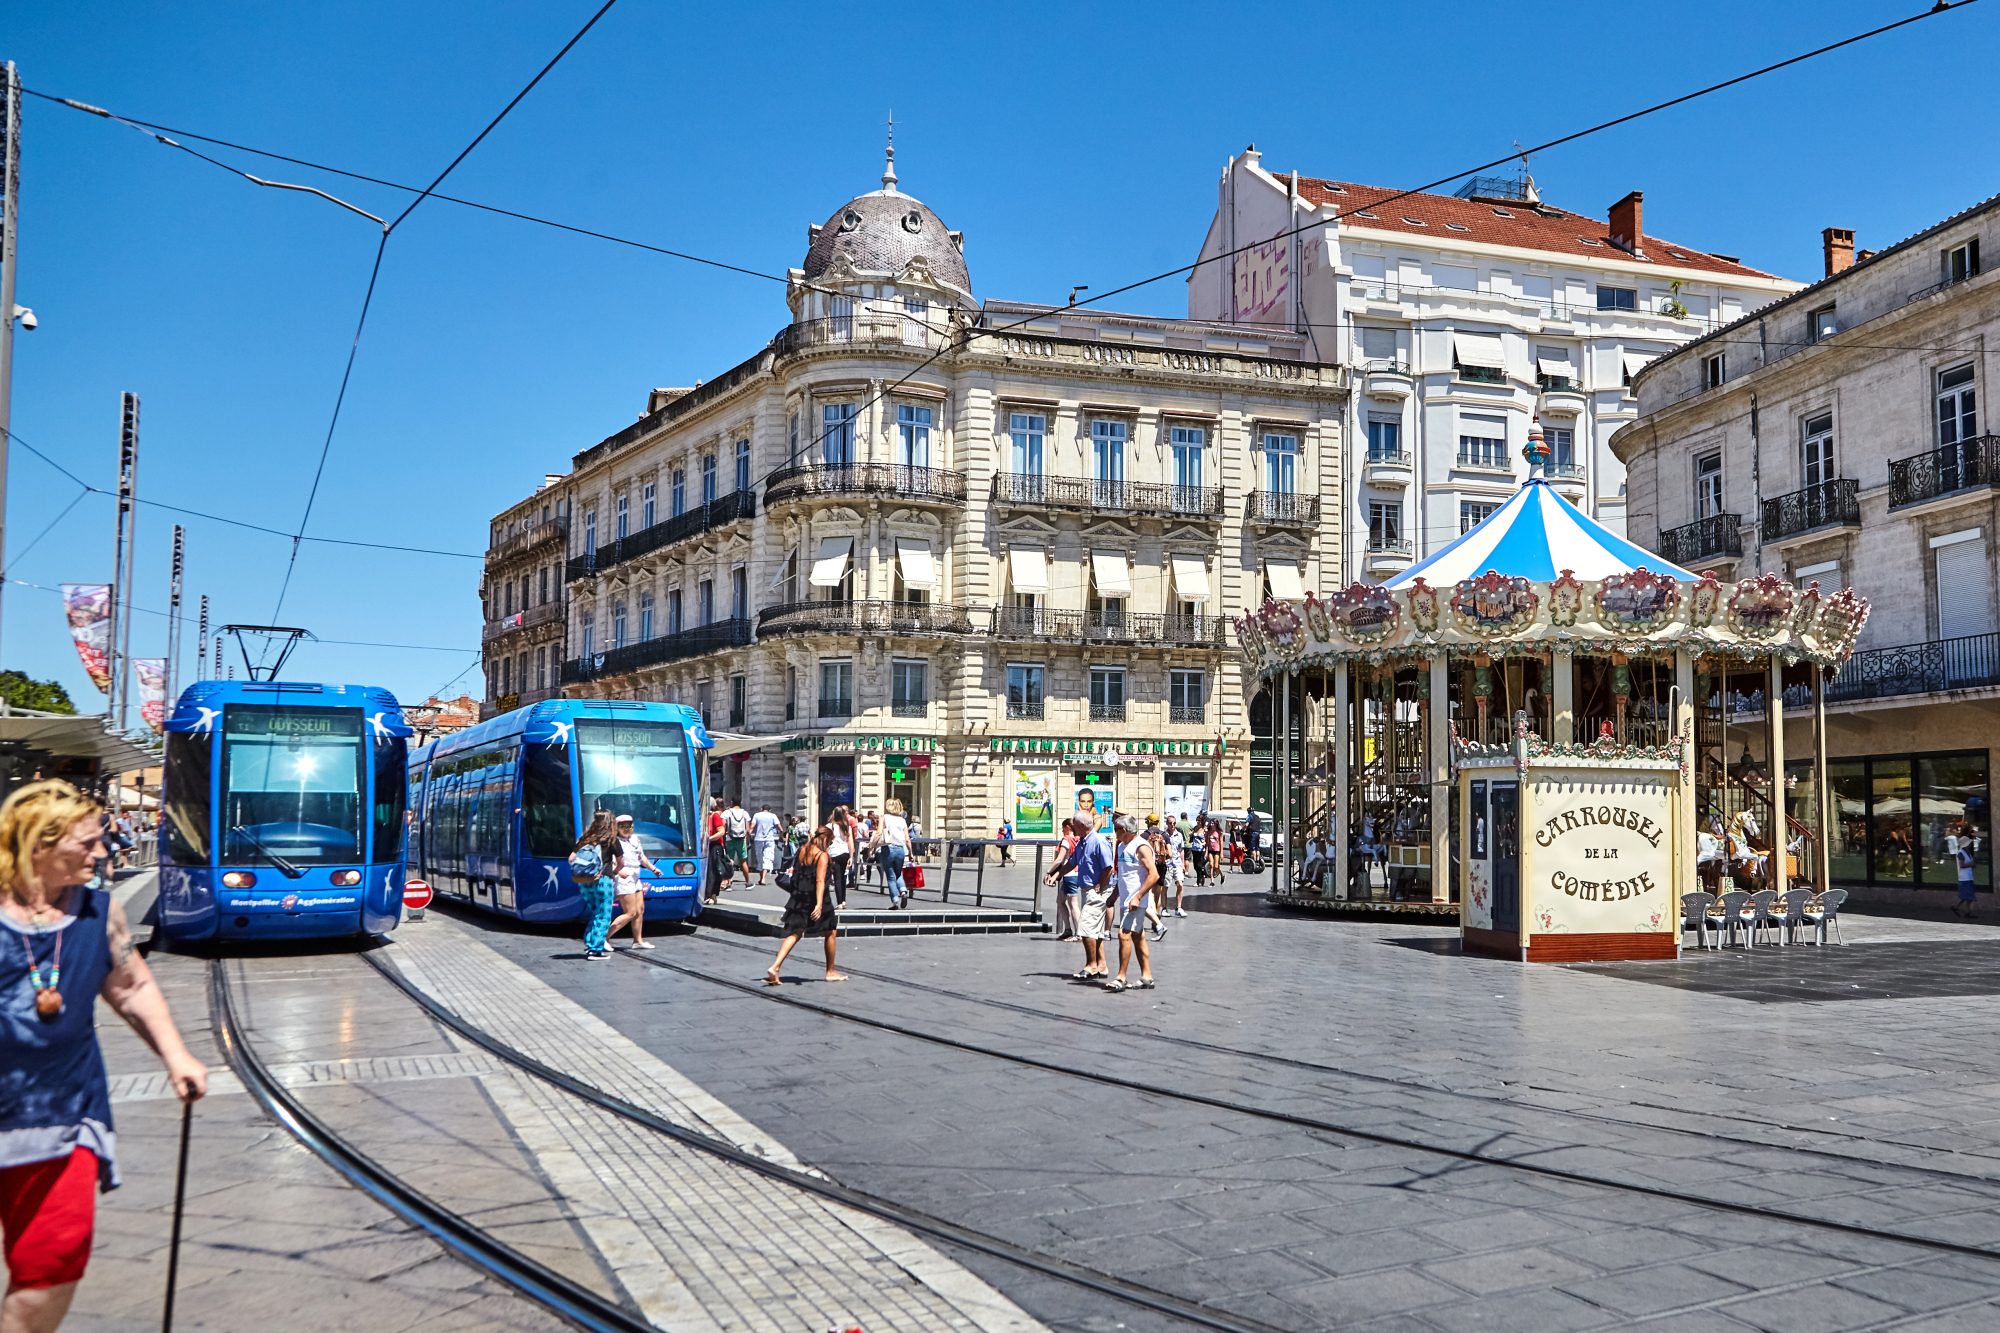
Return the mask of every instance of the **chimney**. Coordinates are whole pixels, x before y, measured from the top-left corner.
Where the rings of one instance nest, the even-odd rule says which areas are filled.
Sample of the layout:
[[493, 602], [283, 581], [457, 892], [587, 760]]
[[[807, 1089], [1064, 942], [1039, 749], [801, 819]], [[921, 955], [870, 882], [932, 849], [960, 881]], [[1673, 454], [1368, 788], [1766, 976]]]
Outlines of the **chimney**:
[[1610, 238], [1613, 244], [1639, 258], [1644, 258], [1642, 222], [1643, 193], [1634, 190], [1611, 207], [1609, 218]]
[[1831, 277], [1852, 267], [1855, 261], [1854, 230], [1830, 227], [1823, 230], [1823, 248], [1826, 277]]

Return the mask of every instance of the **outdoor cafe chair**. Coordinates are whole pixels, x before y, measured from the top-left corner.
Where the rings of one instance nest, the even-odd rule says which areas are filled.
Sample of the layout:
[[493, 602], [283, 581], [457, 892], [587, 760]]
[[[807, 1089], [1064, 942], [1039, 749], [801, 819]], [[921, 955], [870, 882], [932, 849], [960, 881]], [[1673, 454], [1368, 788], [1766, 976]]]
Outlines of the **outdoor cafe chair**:
[[1813, 896], [1812, 891], [1807, 889], [1791, 889], [1784, 893], [1779, 902], [1779, 914], [1776, 919], [1779, 926], [1779, 941], [1781, 945], [1796, 942], [1796, 932], [1804, 926], [1804, 911]]
[[[1683, 894], [1681, 898], [1682, 910], [1682, 932], [1693, 930], [1697, 936], [1697, 948], [1710, 948], [1708, 938], [1711, 933], [1720, 934], [1721, 922], [1713, 916], [1717, 906], [1716, 895], [1701, 891]], [[1720, 948], [1719, 942], [1713, 947]]]
[[1829, 889], [1807, 905], [1802, 914], [1802, 920], [1816, 931], [1816, 943], [1824, 946], [1827, 942], [1828, 926], [1832, 926], [1836, 942], [1844, 945], [1844, 940], [1840, 935], [1837, 918], [1840, 907], [1848, 895], [1846, 890]]
[[1717, 947], [1724, 947], [1732, 940], [1739, 929], [1748, 930], [1749, 919], [1744, 913], [1750, 898], [1749, 891], [1734, 890], [1719, 896], [1717, 912], [1711, 914], [1710, 919], [1721, 932], [1721, 942]]
[[1744, 911], [1744, 917], [1748, 927], [1749, 946], [1754, 948], [1758, 932], [1775, 933], [1776, 925], [1772, 916], [1772, 910], [1777, 898], [1777, 891], [1770, 889], [1753, 892]]

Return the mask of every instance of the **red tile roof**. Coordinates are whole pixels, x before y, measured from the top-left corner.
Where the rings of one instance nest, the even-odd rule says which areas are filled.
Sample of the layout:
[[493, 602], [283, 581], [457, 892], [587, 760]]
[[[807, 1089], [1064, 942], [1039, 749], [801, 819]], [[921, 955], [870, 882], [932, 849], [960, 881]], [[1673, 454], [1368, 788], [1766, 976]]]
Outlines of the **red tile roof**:
[[[1342, 213], [1345, 225], [1419, 236], [1431, 235], [1577, 256], [1633, 259], [1611, 243], [1607, 222], [1542, 204], [1538, 207], [1516, 202], [1498, 203], [1425, 193], [1403, 195], [1391, 188], [1300, 177], [1299, 193], [1314, 205], [1331, 205]], [[1776, 277], [1737, 262], [1645, 234], [1642, 240], [1647, 262], [1727, 276], [1766, 278]], [[1351, 216], [1360, 209], [1378, 213], [1378, 217]], [[1372, 205], [1389, 199], [1379, 210]]]

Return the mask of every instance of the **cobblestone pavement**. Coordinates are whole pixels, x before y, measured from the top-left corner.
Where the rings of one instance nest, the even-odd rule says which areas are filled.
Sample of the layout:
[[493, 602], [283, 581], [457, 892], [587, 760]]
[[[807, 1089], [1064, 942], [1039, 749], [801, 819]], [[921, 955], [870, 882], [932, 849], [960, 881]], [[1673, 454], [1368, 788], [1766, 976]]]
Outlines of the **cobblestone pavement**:
[[[583, 964], [567, 940], [469, 916], [481, 939], [598, 1015], [834, 1178], [1041, 1250], [1287, 1328], [1804, 1330], [2000, 1328], [2000, 1135], [1991, 1007], [1964, 996], [1765, 1003], [1579, 968], [1516, 965], [1454, 956], [1445, 929], [1278, 914], [1241, 893], [1199, 897], [1155, 952], [1161, 990], [1112, 995], [1067, 984], [1080, 954], [1045, 937], [843, 940], [847, 985], [817, 984], [814, 960], [795, 965], [791, 998], [1180, 1091], [1468, 1151], [1516, 1156], [1618, 1181], [1997, 1250], [1989, 1259], [1521, 1173], [1077, 1079], [917, 1041], [625, 959]], [[1763, 951], [1721, 965], [1911, 970], [1898, 956], [1916, 943], [1987, 956], [2000, 978], [2000, 937], [1980, 927], [1853, 917], [1846, 949]], [[1147, 1327], [1112, 1301], [965, 1256], [1032, 1315], [1060, 1328]], [[755, 979], [771, 947], [698, 930], [656, 933], [656, 957], [736, 982]]]

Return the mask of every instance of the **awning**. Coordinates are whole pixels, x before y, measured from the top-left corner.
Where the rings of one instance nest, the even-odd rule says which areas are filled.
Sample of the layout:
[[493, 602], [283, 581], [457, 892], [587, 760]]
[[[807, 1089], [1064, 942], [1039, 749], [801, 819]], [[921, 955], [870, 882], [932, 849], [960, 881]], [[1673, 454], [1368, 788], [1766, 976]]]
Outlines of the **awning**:
[[52, 755], [98, 759], [105, 775], [134, 771], [161, 764], [160, 754], [140, 747], [107, 727], [106, 715], [54, 715], [16, 710], [0, 717], [0, 741], [19, 742], [29, 749], [46, 751]]
[[929, 543], [925, 541], [898, 538], [896, 542], [898, 563], [904, 585], [909, 588], [929, 590], [937, 586], [936, 569]]
[[1050, 587], [1044, 552], [1038, 548], [1014, 546], [1009, 548], [1009, 555], [1012, 589], [1016, 593], [1041, 594], [1049, 593]]
[[1126, 596], [1132, 593], [1128, 564], [1122, 552], [1092, 550], [1091, 559], [1096, 590], [1099, 596]]
[[1567, 350], [1559, 352], [1554, 349], [1538, 349], [1537, 362], [1538, 372], [1542, 375], [1569, 379], [1573, 381], [1580, 378]]
[[1170, 560], [1175, 588], [1180, 600], [1201, 603], [1209, 599], [1209, 581], [1205, 563], [1201, 557], [1175, 554], [1170, 556]]
[[796, 552], [788, 553], [779, 564], [777, 572], [770, 584], [770, 589], [775, 590], [795, 573], [795, 567]]
[[1625, 375], [1629, 377], [1635, 375], [1657, 358], [1657, 353], [1636, 352], [1627, 350], [1623, 352], [1623, 363]]
[[1504, 370], [1506, 365], [1500, 334], [1454, 331], [1453, 336], [1456, 359], [1461, 366], [1471, 366]]
[[838, 587], [844, 579], [852, 545], [853, 538], [824, 538], [820, 544], [819, 554], [810, 576], [810, 585], [818, 587]]
[[796, 733], [788, 733], [769, 735], [751, 735], [738, 733], [710, 732], [709, 735], [713, 742], [713, 747], [698, 752], [703, 759], [719, 759], [776, 744], [793, 738]]
[[1286, 602], [1302, 602], [1306, 596], [1297, 561], [1266, 560], [1265, 570], [1274, 598]]

